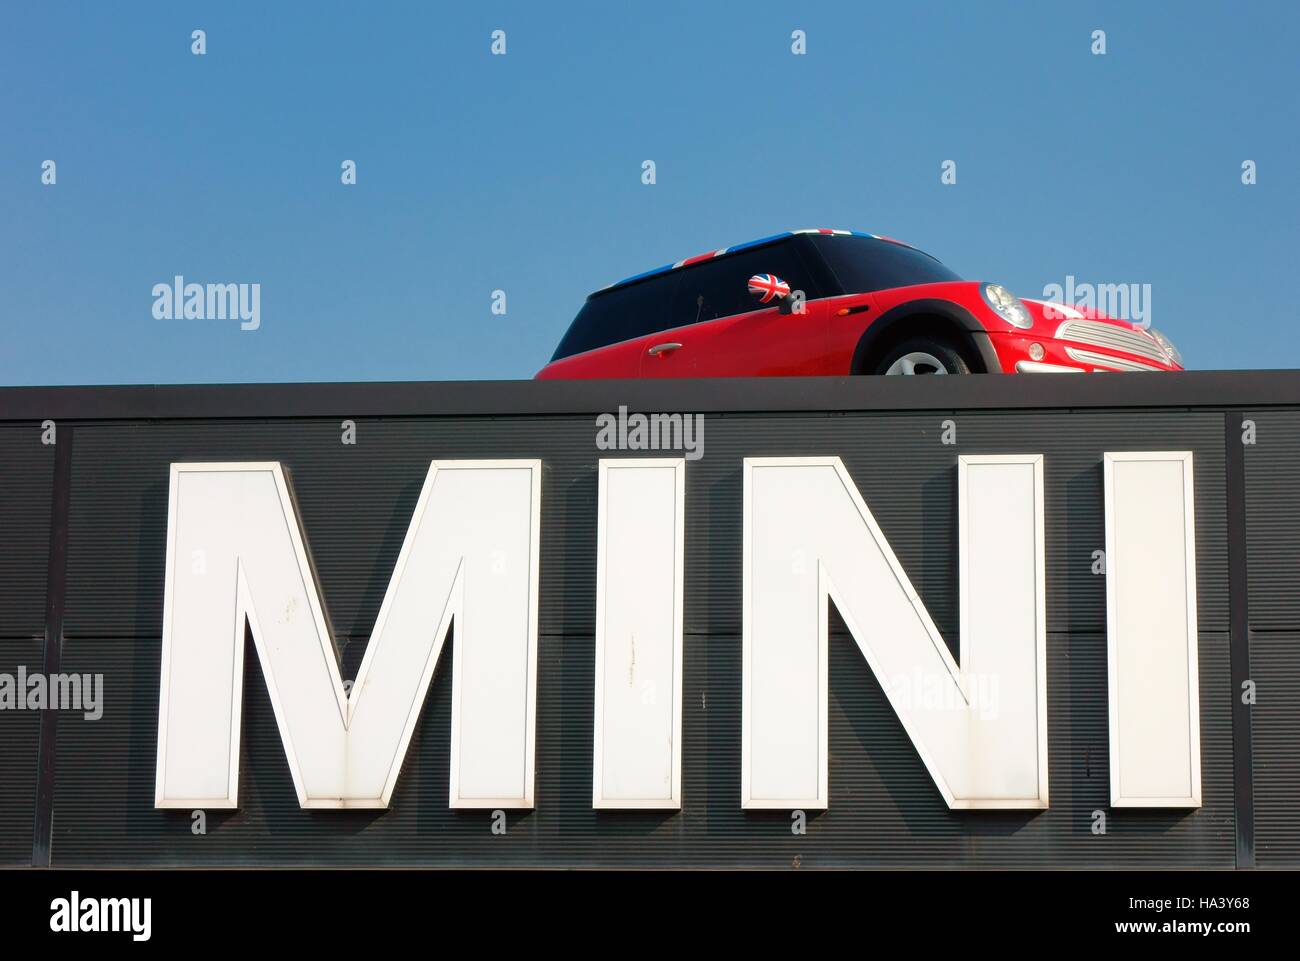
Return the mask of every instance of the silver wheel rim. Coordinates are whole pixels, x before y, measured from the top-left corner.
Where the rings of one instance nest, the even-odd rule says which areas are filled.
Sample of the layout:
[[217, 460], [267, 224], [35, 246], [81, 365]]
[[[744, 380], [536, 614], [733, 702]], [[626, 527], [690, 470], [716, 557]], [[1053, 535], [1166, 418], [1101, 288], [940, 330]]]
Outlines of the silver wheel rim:
[[942, 375], [948, 373], [943, 363], [936, 357], [928, 352], [920, 351], [912, 351], [896, 359], [886, 371], [886, 375]]

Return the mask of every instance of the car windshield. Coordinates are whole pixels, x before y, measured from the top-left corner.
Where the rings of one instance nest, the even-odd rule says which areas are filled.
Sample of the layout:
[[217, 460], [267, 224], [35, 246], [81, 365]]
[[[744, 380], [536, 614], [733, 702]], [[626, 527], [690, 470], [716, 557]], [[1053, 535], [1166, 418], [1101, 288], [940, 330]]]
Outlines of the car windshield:
[[910, 247], [875, 238], [814, 235], [812, 241], [831, 270], [844, 294], [863, 293], [929, 283], [957, 281], [963, 279], [929, 255]]

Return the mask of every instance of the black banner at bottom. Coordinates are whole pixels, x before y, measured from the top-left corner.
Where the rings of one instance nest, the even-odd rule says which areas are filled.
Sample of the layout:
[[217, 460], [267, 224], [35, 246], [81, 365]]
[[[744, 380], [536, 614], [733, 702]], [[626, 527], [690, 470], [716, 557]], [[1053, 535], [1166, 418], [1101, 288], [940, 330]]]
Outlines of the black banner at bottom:
[[824, 939], [838, 928], [864, 947], [878, 939], [920, 939], [930, 948], [1039, 935], [1080, 945], [1100, 940], [1181, 943], [1192, 940], [1230, 946], [1258, 934], [1280, 934], [1287, 926], [1282, 917], [1292, 876], [1269, 872], [930, 872], [614, 872], [355, 870], [199, 870], [123, 871], [16, 870], [0, 873], [0, 920], [7, 945], [47, 940], [96, 949], [112, 944], [216, 947], [226, 945], [353, 948], [366, 942], [468, 936], [477, 929], [495, 953], [503, 940], [549, 937], [545, 932], [612, 935], [628, 947], [666, 945], [700, 928], [722, 934]]

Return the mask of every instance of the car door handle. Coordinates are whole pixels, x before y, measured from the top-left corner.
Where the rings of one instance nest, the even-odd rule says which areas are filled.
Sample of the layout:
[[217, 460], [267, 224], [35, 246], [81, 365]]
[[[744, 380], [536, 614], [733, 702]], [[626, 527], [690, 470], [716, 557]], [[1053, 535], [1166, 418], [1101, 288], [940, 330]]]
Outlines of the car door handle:
[[648, 349], [648, 353], [655, 356], [677, 350], [681, 348], [683, 344], [676, 342], [668, 342], [655, 345]]

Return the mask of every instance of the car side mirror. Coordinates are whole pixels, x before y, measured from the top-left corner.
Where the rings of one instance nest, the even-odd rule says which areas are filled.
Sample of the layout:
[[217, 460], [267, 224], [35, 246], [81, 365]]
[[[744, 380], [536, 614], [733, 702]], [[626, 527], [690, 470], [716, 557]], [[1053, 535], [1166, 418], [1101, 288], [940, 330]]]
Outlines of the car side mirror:
[[778, 309], [781, 314], [788, 314], [792, 312], [792, 300], [790, 296], [790, 286], [774, 274], [756, 274], [750, 277], [747, 283], [748, 292], [762, 305], [768, 305], [776, 300]]

